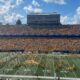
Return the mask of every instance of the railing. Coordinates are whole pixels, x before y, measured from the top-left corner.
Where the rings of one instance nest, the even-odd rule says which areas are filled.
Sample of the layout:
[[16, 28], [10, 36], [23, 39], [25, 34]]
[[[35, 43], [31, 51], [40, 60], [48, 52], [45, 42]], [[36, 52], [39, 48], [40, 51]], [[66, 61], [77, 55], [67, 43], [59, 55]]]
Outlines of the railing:
[[[47, 79], [52, 80], [80, 80], [80, 78], [73, 78], [61, 77], [55, 77], [43, 76], [29, 76], [25, 75], [27, 76], [21, 75], [0, 75], [0, 78], [13, 78], [24, 79], [29, 79], [27, 80], [32, 79], [44, 79], [49, 80]], [[12, 79], [10, 79], [10, 80], [11, 80]]]
[[11, 48], [10, 50], [4, 49], [6, 50], [0, 49], [0, 52], [24, 52], [24, 50], [14, 49], [12, 50]]
[[56, 34], [58, 35], [54, 34], [34, 34], [28, 35], [24, 34], [26, 35], [0, 35], [0, 38], [80, 38], [80, 35], [74, 35], [76, 34], [72, 35], [68, 35]]

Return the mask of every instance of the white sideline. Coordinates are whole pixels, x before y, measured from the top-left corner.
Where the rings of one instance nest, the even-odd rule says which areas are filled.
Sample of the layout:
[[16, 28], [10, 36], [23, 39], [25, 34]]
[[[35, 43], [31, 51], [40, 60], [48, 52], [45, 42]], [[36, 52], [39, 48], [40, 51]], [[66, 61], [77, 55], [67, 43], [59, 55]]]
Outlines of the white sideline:
[[[58, 77], [54, 78], [56, 77], [43, 76], [32, 76], [20, 75], [0, 75], [1, 79], [2, 77], [7, 78], [25, 78], [34, 79], [32, 78], [37, 79], [37, 78], [44, 79], [50, 79], [50, 80], [54, 79], [58, 79]], [[80, 80], [80, 78], [70, 78], [60, 77], [60, 80]]]

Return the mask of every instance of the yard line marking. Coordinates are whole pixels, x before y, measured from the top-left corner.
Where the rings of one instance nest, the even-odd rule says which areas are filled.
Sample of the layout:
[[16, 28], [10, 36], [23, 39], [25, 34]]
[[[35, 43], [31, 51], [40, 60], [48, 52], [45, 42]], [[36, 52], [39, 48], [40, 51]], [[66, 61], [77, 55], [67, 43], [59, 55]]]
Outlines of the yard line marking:
[[[75, 77], [76, 77], [76, 73], [75, 75], [74, 71], [72, 71]], [[70, 67], [70, 65], [68, 59], [67, 57], [67, 60]]]
[[48, 61], [47, 63], [48, 57], [46, 54], [45, 66], [44, 72], [44, 76], [46, 76], [46, 72], [47, 68], [46, 70], [47, 65]]
[[[40, 63], [43, 57], [43, 56], [42, 54], [39, 60], [39, 63]], [[34, 74], [36, 74], [36, 73], [38, 69], [39, 64], [37, 66]]]

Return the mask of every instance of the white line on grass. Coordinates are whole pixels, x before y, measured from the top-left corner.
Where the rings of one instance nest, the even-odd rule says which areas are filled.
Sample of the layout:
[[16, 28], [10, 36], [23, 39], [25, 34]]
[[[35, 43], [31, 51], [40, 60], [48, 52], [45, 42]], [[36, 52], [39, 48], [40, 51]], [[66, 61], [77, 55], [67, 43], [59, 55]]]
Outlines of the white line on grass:
[[[76, 73], [75, 75], [74, 71], [72, 71], [75, 77], [76, 77]], [[68, 66], [69, 65], [70, 66], [68, 59], [67, 57]]]

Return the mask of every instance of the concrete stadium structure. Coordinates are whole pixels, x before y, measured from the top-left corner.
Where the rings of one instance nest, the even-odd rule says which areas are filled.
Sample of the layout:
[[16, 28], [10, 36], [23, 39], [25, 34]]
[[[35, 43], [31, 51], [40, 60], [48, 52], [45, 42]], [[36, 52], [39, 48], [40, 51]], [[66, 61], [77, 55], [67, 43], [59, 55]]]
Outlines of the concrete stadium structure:
[[[28, 24], [29, 25], [0, 25], [0, 51], [29, 51], [36, 52], [34, 51], [49, 52], [73, 52], [78, 51], [76, 52], [80, 53], [80, 25], [61, 25], [60, 20], [60, 15], [58, 14], [36, 14], [34, 15], [28, 15], [28, 20], [27, 18]], [[53, 16], [53, 17], [50, 16], [54, 15]], [[33, 22], [34, 24], [31, 23]], [[54, 24], [56, 23], [57, 25]], [[40, 16], [40, 20], [39, 18]], [[36, 17], [36, 21], [35, 19]], [[35, 24], [35, 28], [34, 26]], [[48, 24], [48, 28], [47, 26]], [[40, 25], [41, 24], [43, 25]]]

